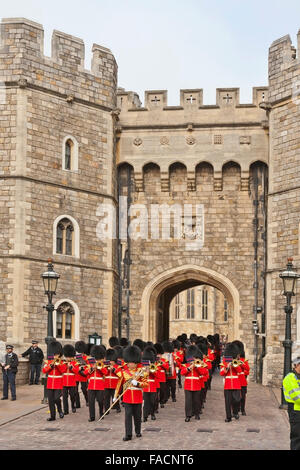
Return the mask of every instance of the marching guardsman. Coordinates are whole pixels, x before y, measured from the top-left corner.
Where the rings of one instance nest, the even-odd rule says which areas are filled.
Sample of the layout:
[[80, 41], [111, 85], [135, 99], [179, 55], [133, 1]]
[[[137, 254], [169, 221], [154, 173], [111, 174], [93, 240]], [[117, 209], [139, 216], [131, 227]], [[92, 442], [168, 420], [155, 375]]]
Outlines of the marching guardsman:
[[[164, 406], [167, 401], [167, 389], [166, 376], [166, 372], [169, 368], [169, 364], [167, 360], [163, 357], [164, 351], [163, 346], [159, 343], [155, 343], [154, 347], [156, 351], [157, 360], [158, 372], [157, 376], [160, 384], [159, 391], [159, 399], [160, 407], [164, 409]], [[158, 408], [158, 402], [156, 408], [157, 410]]]
[[[108, 373], [105, 377], [104, 386], [104, 401], [105, 413], [109, 408], [112, 400], [114, 396], [115, 392], [119, 379], [120, 378], [116, 375], [116, 371], [119, 370], [119, 366], [116, 361], [117, 361], [118, 352], [114, 349], [107, 349], [105, 357], [105, 363]], [[120, 403], [118, 400], [113, 407], [117, 412], [117, 413], [121, 413]]]
[[123, 384], [123, 398], [125, 410], [125, 434], [124, 441], [128, 441], [132, 439], [132, 421], [133, 419], [136, 435], [136, 437], [142, 437], [141, 429], [143, 394], [143, 389], [148, 386], [147, 378], [148, 374], [146, 374], [144, 368], [141, 367], [141, 350], [135, 345], [124, 348], [123, 357], [126, 364], [116, 373], [119, 377], [119, 383], [116, 389], [114, 400], [116, 402], [119, 393], [120, 385]]
[[177, 339], [172, 341], [173, 349], [174, 347], [173, 357], [175, 365], [176, 371], [176, 375], [178, 379], [178, 384], [179, 388], [182, 388], [181, 382], [181, 378], [180, 367], [184, 360], [184, 353], [181, 349], [181, 345], [180, 341]]
[[70, 344], [63, 345], [63, 353], [65, 360], [66, 370], [63, 375], [63, 401], [64, 415], [69, 415], [69, 407], [68, 398], [70, 395], [71, 406], [72, 412], [75, 413], [76, 411], [76, 407], [75, 403], [76, 399], [76, 377], [79, 372], [79, 363], [75, 360], [75, 356], [76, 352], [74, 347]]
[[243, 414], [241, 415], [246, 416], [245, 408], [247, 389], [248, 381], [247, 383], [247, 378], [250, 372], [250, 367], [248, 362], [249, 361], [245, 359], [245, 355], [244, 344], [240, 341], [236, 340], [232, 342], [232, 343], [236, 345], [239, 349], [239, 353], [238, 358], [241, 362], [240, 366], [242, 370], [239, 374], [240, 381], [241, 387], [241, 396], [240, 407], [239, 411]]
[[220, 375], [224, 377], [224, 391], [225, 405], [226, 417], [225, 422], [230, 422], [232, 419], [232, 414], [235, 419], [239, 419], [239, 415], [238, 413], [240, 405], [241, 395], [241, 387], [240, 382], [239, 375], [242, 370], [240, 366], [240, 362], [237, 358], [239, 350], [235, 344], [228, 343], [225, 348], [222, 362], [220, 365]]
[[176, 364], [174, 360], [174, 349], [173, 344], [169, 341], [164, 341], [162, 344], [163, 350], [164, 348], [164, 353], [162, 357], [166, 359], [168, 361], [169, 367], [166, 371], [166, 376], [167, 390], [166, 395], [167, 401], [171, 395], [173, 403], [174, 402], [176, 402], [176, 380], [177, 376], [176, 369]]
[[104, 364], [105, 350], [102, 346], [94, 345], [91, 349], [90, 353], [92, 357], [88, 359], [88, 363], [84, 371], [85, 374], [88, 378], [88, 389], [89, 411], [90, 417], [88, 421], [90, 422], [95, 421], [95, 401], [97, 400], [99, 407], [99, 413], [101, 418], [104, 412], [104, 384], [105, 376], [108, 372]]
[[48, 402], [50, 413], [50, 418], [46, 419], [49, 421], [52, 421], [56, 419], [56, 407], [61, 418], [65, 417], [62, 410], [61, 400], [63, 385], [63, 375], [66, 370], [66, 366], [64, 362], [61, 358], [62, 354], [62, 344], [56, 341], [52, 341], [49, 345], [49, 354], [48, 359], [45, 364], [43, 368], [43, 373], [48, 374], [47, 379], [47, 386], [46, 384], [47, 392]]
[[88, 395], [87, 388], [88, 382], [87, 377], [84, 373], [84, 369], [87, 363], [88, 358], [87, 351], [87, 344], [83, 341], [79, 341], [75, 343], [75, 349], [77, 353], [75, 357], [79, 364], [79, 371], [76, 375], [76, 384], [75, 399], [76, 409], [81, 407], [80, 401], [79, 388], [79, 384], [80, 382], [82, 392], [84, 396], [86, 402], [86, 406], [88, 406]]
[[181, 365], [181, 373], [185, 378], [184, 384], [185, 396], [185, 413], [186, 417], [184, 421], [189, 422], [192, 416], [194, 415], [196, 420], [200, 420], [201, 404], [201, 391], [202, 383], [201, 379], [205, 371], [202, 362], [202, 354], [197, 346], [192, 345], [187, 348], [186, 355], [186, 363]]
[[151, 420], [156, 420], [155, 413], [156, 398], [157, 382], [157, 367], [155, 364], [155, 355], [152, 347], [146, 347], [143, 352], [142, 360], [142, 364], [146, 369], [149, 375], [148, 380], [148, 386], [143, 389], [143, 397], [144, 401], [143, 414], [143, 420], [145, 423], [151, 414]]

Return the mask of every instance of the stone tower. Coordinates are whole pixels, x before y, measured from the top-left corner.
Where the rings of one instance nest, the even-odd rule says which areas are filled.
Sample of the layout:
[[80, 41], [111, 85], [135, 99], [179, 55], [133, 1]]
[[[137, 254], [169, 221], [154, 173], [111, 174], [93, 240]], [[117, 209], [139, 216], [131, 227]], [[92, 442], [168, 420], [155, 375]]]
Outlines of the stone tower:
[[0, 160], [1, 202], [1, 234], [0, 257], [1, 286], [0, 337], [22, 348], [34, 338], [43, 344], [47, 329], [47, 316], [43, 307], [47, 300], [43, 290], [40, 275], [46, 270], [48, 257], [53, 258], [55, 270], [61, 275], [55, 300], [54, 337], [71, 342], [80, 339], [88, 340], [88, 335], [98, 331], [106, 342], [113, 329], [113, 312], [116, 308], [117, 296], [117, 271], [114, 245], [112, 240], [103, 241], [97, 238], [98, 210], [105, 203], [116, 205], [116, 183], [114, 153], [114, 110], [116, 103], [117, 66], [111, 51], [97, 44], [93, 44], [91, 70], [85, 70], [83, 40], [58, 31], [53, 32], [51, 57], [43, 56], [44, 34], [42, 25], [22, 18], [2, 19], [0, 52], [1, 100], [1, 156]]

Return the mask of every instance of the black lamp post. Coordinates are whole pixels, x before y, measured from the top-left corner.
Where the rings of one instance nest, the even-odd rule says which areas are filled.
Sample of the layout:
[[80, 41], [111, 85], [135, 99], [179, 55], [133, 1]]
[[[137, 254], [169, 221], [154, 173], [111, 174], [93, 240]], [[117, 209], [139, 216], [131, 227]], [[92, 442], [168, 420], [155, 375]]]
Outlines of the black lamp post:
[[[283, 282], [283, 287], [284, 291], [283, 294], [286, 298], [286, 304], [284, 308], [286, 315], [285, 338], [283, 342], [284, 350], [284, 369], [283, 378], [291, 371], [292, 349], [291, 330], [291, 316], [293, 309], [291, 302], [291, 298], [295, 295], [295, 291], [296, 281], [300, 276], [295, 272], [293, 270], [292, 258], [288, 258], [287, 269], [279, 275]], [[287, 404], [284, 398], [283, 387], [281, 387], [281, 403], [280, 408], [286, 408]]]
[[[44, 290], [48, 298], [48, 304], [44, 307], [47, 311], [47, 336], [45, 340], [47, 348], [47, 358], [49, 354], [49, 345], [52, 340], [53, 342], [53, 316], [54, 306], [52, 302], [53, 297], [56, 293], [57, 286], [60, 275], [55, 272], [53, 266], [52, 259], [48, 259], [48, 270], [41, 275], [43, 280]], [[47, 403], [47, 396], [46, 381], [45, 379], [44, 388], [44, 397], [41, 403]]]
[[102, 343], [102, 336], [100, 336], [95, 332], [94, 334], [90, 335], [89, 336], [89, 344], [96, 345], [101, 345]]

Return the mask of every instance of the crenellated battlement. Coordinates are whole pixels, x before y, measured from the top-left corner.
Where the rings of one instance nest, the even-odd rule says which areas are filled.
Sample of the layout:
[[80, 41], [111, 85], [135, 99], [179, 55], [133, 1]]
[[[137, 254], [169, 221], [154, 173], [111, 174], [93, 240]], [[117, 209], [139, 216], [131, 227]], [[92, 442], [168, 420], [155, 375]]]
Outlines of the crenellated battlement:
[[249, 108], [258, 108], [261, 102], [268, 101], [268, 87], [253, 87], [253, 96], [252, 103], [244, 104], [240, 103], [240, 88], [218, 88], [216, 91], [216, 104], [212, 105], [203, 105], [203, 89], [184, 89], [180, 90], [180, 105], [176, 106], [168, 106], [167, 90], [149, 90], [145, 91], [144, 107], [142, 107], [139, 96], [134, 92], [118, 88], [118, 106], [123, 112], [130, 111], [185, 111], [193, 113], [199, 110], [219, 109], [223, 111], [230, 111], [234, 109]]
[[54, 30], [52, 35], [51, 48], [51, 57], [44, 56], [44, 33], [43, 26], [30, 20], [22, 18], [4, 18], [0, 24], [0, 61], [6, 65], [0, 72], [0, 81], [11, 82], [26, 81], [26, 86], [32, 86], [50, 89], [55, 92], [83, 100], [93, 102], [98, 105], [113, 109], [116, 104], [117, 70], [117, 64], [111, 51], [104, 47], [94, 44], [92, 50], [91, 70], [86, 70], [84, 66], [85, 60], [85, 46], [83, 40], [60, 31]]
[[293, 97], [296, 91], [297, 97], [298, 95], [300, 74], [300, 29], [297, 36], [297, 49], [293, 45], [289, 35], [284, 36], [274, 41], [269, 48], [269, 100], [272, 105], [274, 105], [278, 102]]

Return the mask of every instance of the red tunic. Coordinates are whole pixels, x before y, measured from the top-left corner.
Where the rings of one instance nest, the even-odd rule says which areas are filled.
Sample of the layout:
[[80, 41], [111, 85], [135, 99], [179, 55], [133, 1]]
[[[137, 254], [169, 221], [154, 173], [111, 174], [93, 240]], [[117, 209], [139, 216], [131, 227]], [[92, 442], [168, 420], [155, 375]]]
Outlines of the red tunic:
[[104, 386], [104, 388], [109, 389], [116, 389], [116, 387], [118, 383], [119, 378], [117, 374], [116, 376], [116, 371], [119, 370], [119, 366], [117, 369], [115, 364], [112, 366], [107, 366], [107, 375], [105, 375]]
[[66, 366], [63, 362], [60, 364], [53, 367], [51, 367], [51, 364], [53, 364], [54, 360], [48, 360], [45, 364], [43, 368], [43, 373], [48, 374], [47, 383], [47, 388], [50, 389], [62, 389], [63, 387], [63, 375], [66, 370]]
[[247, 376], [248, 376], [250, 371], [250, 367], [248, 361], [244, 358], [240, 358], [240, 360], [244, 363], [242, 364], [241, 365], [241, 372], [239, 373], [239, 377], [241, 386], [247, 386]]
[[220, 375], [224, 377], [224, 390], [228, 390], [241, 389], [241, 385], [239, 377], [239, 375], [242, 370], [240, 366], [234, 367], [230, 366], [228, 371], [226, 371], [226, 364], [221, 364], [220, 373]]
[[72, 360], [74, 361], [66, 362], [66, 370], [63, 375], [63, 386], [71, 387], [75, 387], [76, 385], [76, 375], [78, 374], [79, 370], [79, 365], [76, 360]]
[[181, 375], [185, 376], [184, 386], [184, 390], [194, 391], [198, 391], [201, 390], [203, 381], [201, 380], [204, 373], [205, 368], [199, 367], [194, 367], [193, 369], [189, 370], [189, 364], [184, 364], [181, 368]]
[[143, 388], [146, 388], [148, 386], [148, 382], [146, 380], [142, 380], [142, 376], [138, 376], [139, 371], [140, 371], [140, 367], [136, 367], [135, 369], [130, 369], [125, 365], [122, 370], [119, 370], [117, 374], [122, 385], [129, 380], [137, 376], [139, 377], [136, 378], [138, 385], [130, 385], [126, 390], [123, 396], [123, 402], [130, 404], [143, 404]]
[[159, 382], [166, 382], [166, 376], [165, 371], [169, 369], [169, 365], [168, 361], [164, 358], [160, 357], [158, 360], [158, 362], [162, 362], [162, 365], [159, 365], [158, 368], [158, 373], [157, 375]]
[[[76, 375], [76, 381], [79, 382], [87, 382], [87, 376], [81, 374], [80, 371], [84, 372], [84, 368], [85, 366], [84, 364], [79, 366], [79, 371]], [[88, 360], [89, 356], [85, 355], [82, 355], [82, 358], [85, 363], [86, 365]]]
[[104, 387], [105, 375], [107, 375], [107, 369], [103, 367], [104, 368], [99, 368], [93, 369], [92, 367], [86, 366], [84, 372], [85, 374], [88, 378], [88, 390], [104, 390]]
[[148, 384], [148, 386], [144, 388], [143, 387], [143, 392], [146, 393], [152, 392], [156, 392], [157, 388], [157, 382], [156, 378], [157, 372], [153, 372], [155, 373], [150, 373], [148, 379], [147, 378]]

